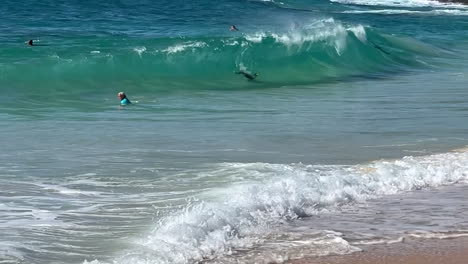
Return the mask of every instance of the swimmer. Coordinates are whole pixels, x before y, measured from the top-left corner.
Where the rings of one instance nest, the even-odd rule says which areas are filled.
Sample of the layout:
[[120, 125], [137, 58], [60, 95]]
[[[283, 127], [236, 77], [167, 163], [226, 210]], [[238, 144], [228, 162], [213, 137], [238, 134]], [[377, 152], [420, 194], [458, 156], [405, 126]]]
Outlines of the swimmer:
[[127, 105], [131, 104], [130, 100], [129, 100], [124, 92], [119, 92], [117, 95], [120, 100], [120, 105]]
[[30, 46], [36, 46], [34, 47], [41, 46], [49, 46], [45, 44], [36, 44], [36, 41], [32, 39], [31, 39], [26, 42], [25, 43]]
[[256, 73], [252, 74], [244, 71], [242, 70], [234, 73], [239, 74], [245, 75], [243, 76], [249, 80], [253, 80], [259, 75]]
[[235, 25], [231, 25], [230, 30], [231, 31], [239, 31]]

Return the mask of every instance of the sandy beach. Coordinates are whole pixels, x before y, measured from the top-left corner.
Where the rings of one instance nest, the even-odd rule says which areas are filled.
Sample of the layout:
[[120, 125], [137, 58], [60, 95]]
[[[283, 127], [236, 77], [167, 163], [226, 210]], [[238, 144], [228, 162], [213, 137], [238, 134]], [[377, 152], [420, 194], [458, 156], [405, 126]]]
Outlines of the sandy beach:
[[461, 238], [447, 239], [415, 240], [407, 240], [402, 243], [371, 245], [362, 247], [363, 251], [354, 253], [349, 255], [339, 256], [329, 256], [306, 259], [294, 260], [290, 261], [289, 264], [378, 264], [399, 264], [403, 263], [408, 264], [468, 264], [468, 237]]

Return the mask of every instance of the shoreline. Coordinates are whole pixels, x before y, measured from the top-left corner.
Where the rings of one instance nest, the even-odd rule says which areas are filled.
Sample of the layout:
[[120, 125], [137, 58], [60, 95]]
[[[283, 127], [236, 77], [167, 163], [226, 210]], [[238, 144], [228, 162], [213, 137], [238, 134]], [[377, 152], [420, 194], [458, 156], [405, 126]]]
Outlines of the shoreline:
[[310, 258], [291, 260], [286, 263], [291, 264], [380, 264], [442, 264], [466, 264], [468, 260], [468, 237], [458, 237], [460, 238], [436, 239], [408, 239], [400, 243], [359, 246], [362, 250], [348, 255], [334, 255]]

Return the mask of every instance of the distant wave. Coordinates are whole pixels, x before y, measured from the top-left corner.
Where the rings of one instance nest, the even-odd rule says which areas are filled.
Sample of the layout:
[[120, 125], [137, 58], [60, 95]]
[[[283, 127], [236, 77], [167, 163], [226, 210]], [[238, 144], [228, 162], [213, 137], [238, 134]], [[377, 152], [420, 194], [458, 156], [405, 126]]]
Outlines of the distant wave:
[[331, 2], [335, 2], [345, 4], [359, 5], [372, 6], [379, 6], [402, 7], [432, 7], [455, 8], [468, 8], [466, 5], [461, 4], [457, 3], [453, 3], [447, 2], [447, 3], [431, 0], [400, 0], [396, 1], [390, 0], [330, 0]]
[[447, 15], [460, 16], [464, 16], [468, 15], [468, 10], [448, 9], [439, 9], [428, 11], [409, 10], [393, 9], [384, 9], [382, 10], [353, 10], [343, 11], [343, 13], [356, 14], [371, 14], [394, 15], [403, 14], [426, 15]]

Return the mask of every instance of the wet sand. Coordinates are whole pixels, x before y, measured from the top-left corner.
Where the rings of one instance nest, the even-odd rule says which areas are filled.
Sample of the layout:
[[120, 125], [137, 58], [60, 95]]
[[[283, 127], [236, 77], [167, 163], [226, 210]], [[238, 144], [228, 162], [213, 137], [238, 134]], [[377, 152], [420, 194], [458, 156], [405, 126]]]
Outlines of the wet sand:
[[292, 260], [287, 263], [292, 264], [404, 264], [468, 264], [468, 237], [448, 239], [429, 239], [423, 240], [417, 239], [404, 241], [403, 243], [399, 243], [378, 245], [360, 246], [364, 251], [358, 252], [348, 255], [340, 256], [329, 256], [305, 259]]

